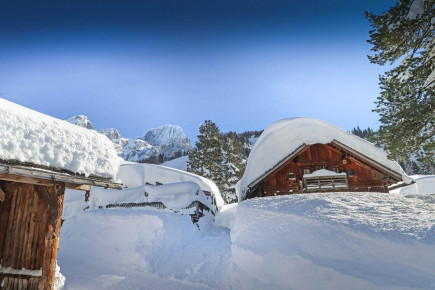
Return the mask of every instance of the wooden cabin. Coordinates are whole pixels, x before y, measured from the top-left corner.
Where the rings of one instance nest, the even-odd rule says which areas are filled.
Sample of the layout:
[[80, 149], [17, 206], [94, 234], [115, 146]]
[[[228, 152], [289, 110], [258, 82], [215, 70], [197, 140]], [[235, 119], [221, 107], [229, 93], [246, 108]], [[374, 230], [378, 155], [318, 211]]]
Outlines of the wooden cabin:
[[79, 127], [0, 98], [0, 289], [52, 289], [55, 276], [56, 263], [65, 189], [73, 189], [85, 191], [85, 200], [89, 197], [91, 186], [121, 189], [121, 184], [114, 183], [113, 180], [119, 168], [119, 162], [116, 150], [110, 140], [98, 132]]
[[393, 188], [392, 184], [399, 183], [393, 187], [404, 186], [414, 181], [406, 174], [398, 163], [389, 159], [385, 151], [371, 143], [339, 128], [327, 122], [313, 118], [297, 117], [277, 121], [266, 128], [257, 140], [249, 156], [244, 174], [236, 186], [236, 190], [239, 201], [255, 197], [282, 195], [301, 193], [337, 191], [355, 192], [360, 191], [387, 192]]
[[333, 139], [332, 143], [305, 145], [301, 146], [285, 158], [270, 170], [252, 182], [246, 195], [246, 198], [282, 195], [297, 193], [340, 191], [388, 192], [388, 186], [403, 180], [401, 174], [388, 168], [357, 151]]
[[91, 186], [100, 186], [108, 188], [121, 188], [120, 184], [113, 183], [110, 179], [93, 176], [86, 177], [54, 168], [37, 169], [37, 165], [29, 165], [11, 164], [0, 160], [0, 281], [1, 289], [52, 289], [55, 276], [56, 261], [60, 232], [65, 188], [80, 190], [85, 192], [84, 198], [89, 195]]

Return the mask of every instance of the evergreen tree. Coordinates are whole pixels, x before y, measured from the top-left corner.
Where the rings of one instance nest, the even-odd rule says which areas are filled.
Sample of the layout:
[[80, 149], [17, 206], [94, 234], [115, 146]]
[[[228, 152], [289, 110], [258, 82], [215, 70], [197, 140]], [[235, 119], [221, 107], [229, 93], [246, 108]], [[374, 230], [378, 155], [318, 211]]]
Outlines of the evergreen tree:
[[189, 155], [189, 159], [187, 163], [187, 171], [191, 172], [210, 179], [216, 183], [220, 190], [221, 190], [224, 183], [222, 169], [223, 156], [222, 151], [223, 142], [218, 128], [216, 124], [209, 120], [205, 121], [205, 123], [200, 125], [199, 130], [198, 140], [195, 144], [196, 148], [187, 155]]
[[367, 139], [374, 134], [374, 132], [369, 126], [367, 129], [361, 130], [359, 126], [356, 126], [358, 127], [352, 129], [351, 133], [360, 137], [364, 139]]
[[378, 143], [384, 145], [394, 159], [401, 158], [406, 160], [413, 153], [419, 160], [433, 164], [435, 148], [435, 29], [435, 0], [399, 0], [394, 7], [378, 16], [366, 11], [366, 15], [374, 29], [370, 31], [370, 38], [368, 42], [373, 45], [372, 50], [375, 54], [369, 57], [371, 63], [382, 65], [388, 62], [391, 64], [402, 59], [400, 64], [380, 77], [381, 95], [377, 98], [375, 111], [379, 113], [382, 125], [376, 134], [375, 138]]
[[235, 132], [229, 132], [226, 136], [223, 146], [224, 156], [224, 160], [223, 165], [225, 181], [223, 185], [223, 197], [227, 203], [232, 203], [237, 201], [235, 189], [235, 184], [239, 181], [243, 174], [244, 166], [244, 160], [241, 155], [242, 145], [238, 140]]

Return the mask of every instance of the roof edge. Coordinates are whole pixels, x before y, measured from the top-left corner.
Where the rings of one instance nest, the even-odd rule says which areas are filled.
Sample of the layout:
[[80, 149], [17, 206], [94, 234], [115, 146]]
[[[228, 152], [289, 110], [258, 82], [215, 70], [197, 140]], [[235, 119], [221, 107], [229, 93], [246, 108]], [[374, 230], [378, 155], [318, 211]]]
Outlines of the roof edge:
[[352, 148], [334, 139], [330, 143], [340, 147], [346, 151], [350, 152], [351, 154], [355, 155], [355, 157], [359, 158], [371, 164], [376, 168], [382, 171], [389, 173], [394, 177], [398, 179], [398, 181], [403, 181], [403, 178], [401, 173], [393, 170], [383, 165], [367, 156]]
[[247, 187], [244, 192], [246, 192], [247, 189], [252, 187], [256, 185], [259, 182], [272, 173], [278, 168], [281, 166], [296, 155], [297, 154], [303, 149], [309, 145], [304, 143], [301, 145], [295, 150], [283, 159], [280, 161], [274, 166], [268, 170], [263, 174], [250, 183]]
[[112, 180], [114, 179], [100, 177], [96, 176], [92, 176], [86, 177], [86, 176], [70, 174], [65, 172], [58, 172], [47, 169], [43, 169], [24, 165], [17, 165], [0, 163], [0, 174], [20, 176], [25, 177], [37, 179], [45, 179], [43, 180], [62, 182], [81, 185], [97, 186], [100, 187], [116, 189], [122, 189], [122, 183], [117, 183]]

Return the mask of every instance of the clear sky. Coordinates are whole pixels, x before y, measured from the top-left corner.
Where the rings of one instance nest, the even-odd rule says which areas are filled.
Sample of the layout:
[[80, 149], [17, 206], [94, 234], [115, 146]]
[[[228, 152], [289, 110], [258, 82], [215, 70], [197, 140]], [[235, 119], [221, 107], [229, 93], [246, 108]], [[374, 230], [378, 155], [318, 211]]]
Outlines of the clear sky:
[[195, 139], [198, 125], [209, 119], [215, 122], [222, 131], [241, 131], [262, 129], [280, 118], [302, 116], [320, 118], [350, 131], [355, 126], [378, 128], [378, 114], [371, 112], [379, 92], [378, 77], [386, 68], [369, 63], [370, 44], [366, 43], [370, 26], [364, 15], [364, 10], [380, 13], [395, 4], [390, 0], [314, 0], [310, 1], [256, 0], [66, 0], [36, 1], [2, 0], [0, 4], [0, 97], [62, 119], [81, 114], [87, 115], [97, 129], [115, 127], [126, 137], [139, 137], [148, 129], [170, 123], [180, 125], [191, 139]]

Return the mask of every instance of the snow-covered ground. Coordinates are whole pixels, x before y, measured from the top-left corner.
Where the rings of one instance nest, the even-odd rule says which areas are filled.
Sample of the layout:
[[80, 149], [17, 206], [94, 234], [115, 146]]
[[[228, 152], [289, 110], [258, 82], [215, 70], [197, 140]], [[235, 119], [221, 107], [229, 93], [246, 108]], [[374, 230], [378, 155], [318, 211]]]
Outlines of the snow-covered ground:
[[64, 222], [61, 233], [58, 260], [61, 271], [66, 278], [66, 289], [193, 289], [228, 288], [227, 270], [230, 266], [230, 242], [228, 229], [214, 226], [213, 222], [210, 216], [201, 219], [198, 226], [193, 224], [188, 216], [172, 213], [165, 210], [147, 208], [119, 208], [90, 210], [69, 219]]
[[295, 289], [430, 289], [435, 287], [435, 195], [403, 195], [379, 193], [321, 193], [251, 199], [234, 205], [224, 205], [216, 218], [216, 223], [209, 214], [200, 220], [199, 225], [192, 224], [189, 217], [168, 211], [150, 208], [128, 209], [124, 208], [88, 210], [65, 221], [61, 233], [58, 263], [66, 279], [66, 289]]

